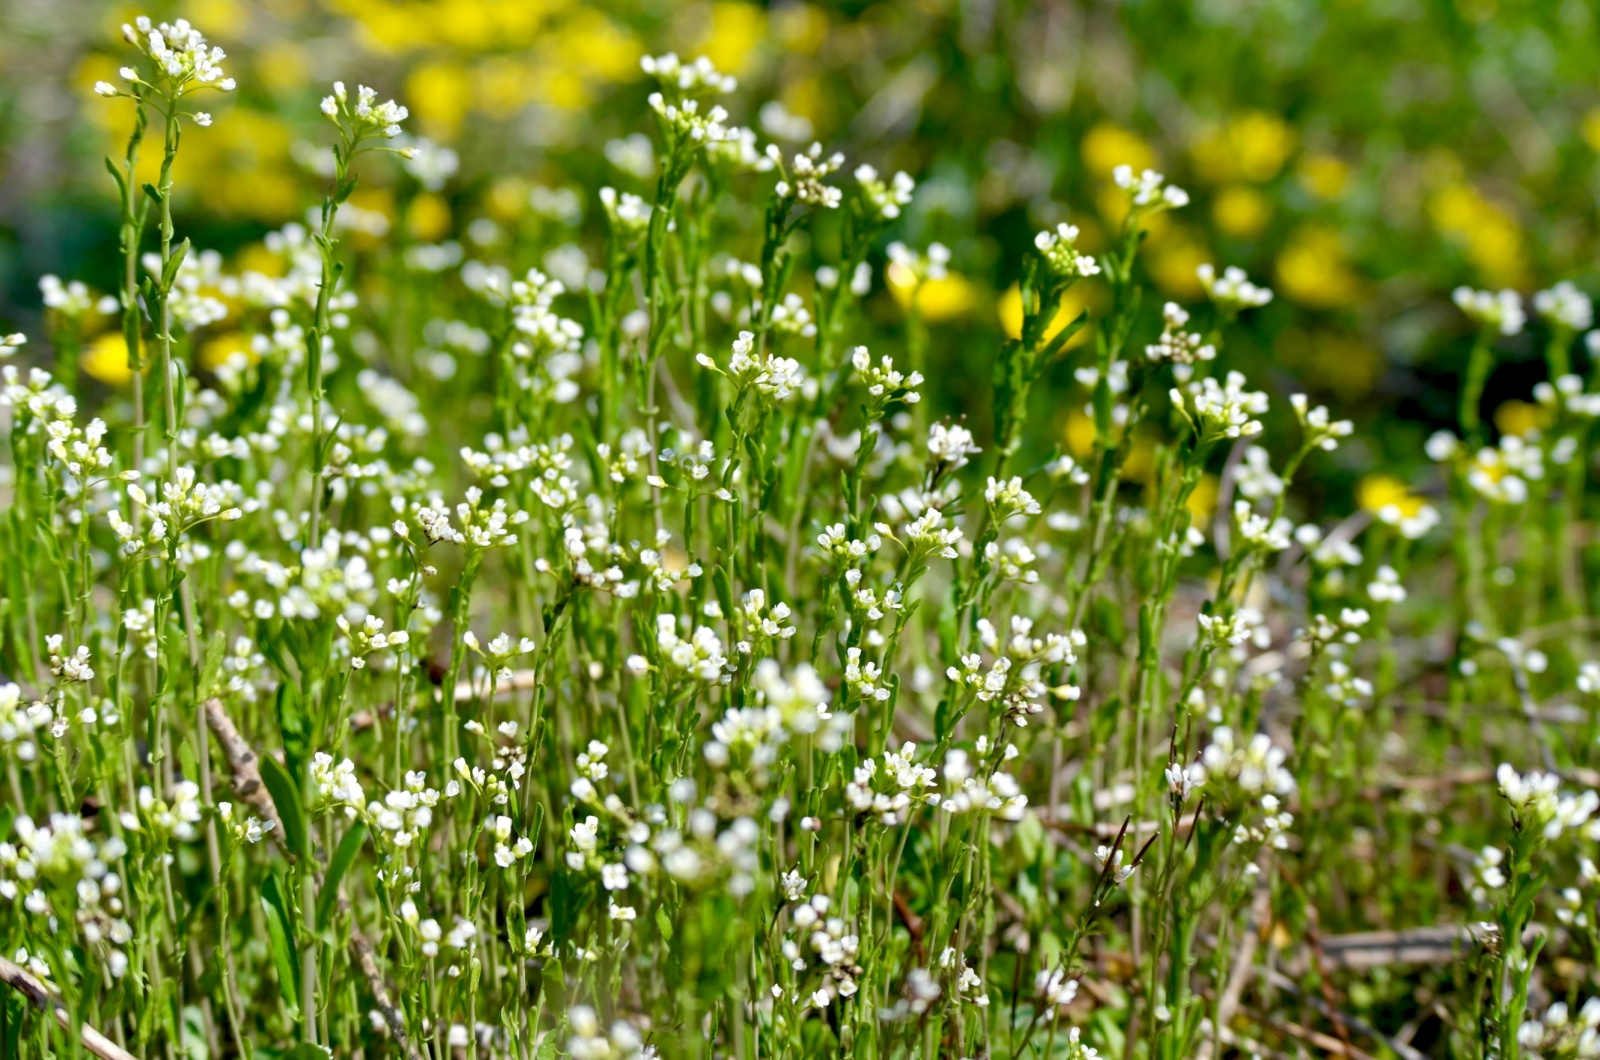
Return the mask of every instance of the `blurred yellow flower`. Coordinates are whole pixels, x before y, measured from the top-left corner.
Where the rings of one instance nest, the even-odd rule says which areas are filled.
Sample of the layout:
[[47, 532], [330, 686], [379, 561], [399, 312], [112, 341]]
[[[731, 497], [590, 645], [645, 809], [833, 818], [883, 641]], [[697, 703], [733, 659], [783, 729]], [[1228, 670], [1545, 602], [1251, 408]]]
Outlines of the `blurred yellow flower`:
[[1213, 183], [1224, 183], [1240, 180], [1257, 183], [1271, 180], [1282, 168], [1295, 146], [1296, 134], [1293, 128], [1279, 116], [1260, 111], [1253, 111], [1240, 115], [1223, 125], [1210, 127], [1196, 141], [1191, 150], [1196, 170], [1203, 180]]
[[201, 345], [198, 355], [199, 364], [206, 369], [214, 372], [227, 363], [236, 354], [242, 354], [248, 363], [255, 363], [259, 358], [251, 346], [250, 336], [241, 332], [228, 332], [211, 338]]
[[1207, 473], [1200, 478], [1186, 501], [1186, 507], [1191, 514], [1193, 525], [1202, 525], [1208, 523], [1214, 514], [1219, 491], [1219, 481], [1217, 476]]
[[1425, 504], [1424, 498], [1413, 493], [1402, 480], [1384, 473], [1372, 473], [1363, 477], [1357, 485], [1357, 503], [1363, 510], [1376, 514], [1391, 506], [1396, 507], [1404, 518], [1414, 518]]
[[1330, 308], [1350, 304], [1360, 299], [1362, 279], [1351, 267], [1342, 239], [1335, 229], [1321, 225], [1306, 225], [1291, 234], [1276, 261], [1276, 286], [1288, 297], [1304, 305], [1317, 308]]
[[1174, 224], [1169, 237], [1149, 245], [1145, 257], [1145, 267], [1158, 288], [1169, 298], [1180, 300], [1196, 300], [1205, 293], [1196, 272], [1199, 266], [1215, 259], [1194, 229]]
[[119, 386], [129, 381], [133, 375], [128, 366], [128, 350], [123, 334], [114, 329], [103, 334], [89, 343], [80, 356], [79, 366], [82, 371], [94, 378], [110, 385]]
[[773, 34], [788, 53], [813, 54], [818, 50], [826, 39], [828, 30], [828, 19], [825, 13], [816, 6], [802, 3], [779, 6], [772, 11], [771, 16]]
[[490, 187], [486, 196], [486, 204], [491, 214], [499, 221], [511, 221], [522, 215], [528, 206], [530, 190], [527, 183], [522, 178], [514, 176], [505, 176], [496, 179]]
[[749, 71], [754, 51], [768, 36], [768, 21], [764, 9], [754, 4], [739, 2], [721, 2], [712, 4], [709, 33], [691, 50], [695, 55], [704, 54], [719, 70], [739, 76]]
[[298, 41], [282, 39], [264, 43], [255, 66], [255, 73], [263, 88], [275, 93], [286, 93], [297, 90], [306, 83], [310, 75], [309, 61], [305, 47]]
[[1272, 205], [1265, 195], [1250, 186], [1235, 185], [1220, 190], [1213, 204], [1213, 217], [1219, 230], [1227, 235], [1239, 238], [1250, 238], [1260, 233], [1271, 219]]
[[1095, 426], [1091, 417], [1080, 409], [1075, 408], [1068, 412], [1063, 434], [1068, 450], [1080, 462], [1092, 455], [1096, 434]]
[[422, 63], [411, 72], [406, 82], [406, 96], [411, 110], [423, 128], [431, 135], [447, 139], [452, 138], [459, 129], [470, 102], [470, 83], [468, 71], [458, 63], [440, 60]]
[[1584, 118], [1582, 127], [1583, 135], [1590, 147], [1600, 153], [1600, 106], [1596, 106], [1589, 111]]
[[1330, 392], [1342, 402], [1355, 402], [1369, 395], [1378, 383], [1386, 367], [1386, 360], [1378, 350], [1354, 337], [1340, 332], [1323, 330], [1309, 332], [1293, 327], [1282, 333], [1274, 346], [1274, 352], [1280, 364], [1295, 375], [1309, 390]]
[[1324, 200], [1338, 199], [1344, 192], [1350, 176], [1350, 166], [1341, 159], [1329, 154], [1314, 154], [1306, 157], [1301, 161], [1298, 174], [1301, 184], [1314, 195]]
[[1486, 198], [1468, 183], [1454, 183], [1446, 186], [1433, 195], [1428, 204], [1429, 216], [1438, 230], [1464, 246], [1467, 255], [1486, 283], [1496, 286], [1522, 286], [1525, 282], [1525, 263], [1522, 231], [1509, 211]]
[[564, 59], [587, 78], [604, 82], [620, 82], [640, 77], [639, 61], [644, 53], [644, 46], [627, 28], [609, 19], [600, 11], [590, 7], [580, 7], [563, 23], [557, 38], [561, 43]]
[[[1104, 286], [1093, 282], [1079, 282], [1067, 290], [1063, 296], [1055, 317], [1046, 329], [1046, 338], [1053, 338], [1083, 311], [1098, 306], [1104, 299]], [[1019, 284], [1012, 284], [997, 300], [997, 315], [1002, 329], [1008, 338], [1017, 339], [1021, 337], [1023, 319], [1022, 300]], [[1089, 341], [1093, 333], [1093, 323], [1089, 322], [1066, 342], [1064, 349], [1076, 348]]]
[[1129, 447], [1121, 469], [1121, 477], [1124, 481], [1148, 485], [1152, 484], [1155, 467], [1156, 442], [1149, 434], [1137, 433]]
[[418, 240], [429, 242], [437, 241], [450, 231], [452, 215], [448, 201], [441, 195], [434, 193], [422, 193], [412, 200], [407, 209], [407, 226], [411, 235]]
[[822, 113], [822, 101], [825, 94], [821, 83], [815, 75], [806, 75], [790, 81], [782, 91], [781, 101], [790, 113], [807, 119], [815, 123]]
[[1080, 152], [1084, 163], [1089, 172], [1098, 177], [1109, 178], [1117, 165], [1129, 165], [1136, 171], [1154, 166], [1157, 160], [1153, 149], [1136, 134], [1119, 125], [1103, 122], [1091, 128], [1081, 141]]
[[1545, 407], [1533, 403], [1512, 399], [1502, 402], [1496, 409], [1494, 415], [1494, 423], [1502, 435], [1522, 437], [1532, 430], [1547, 428], [1551, 423]]
[[899, 263], [892, 263], [886, 273], [887, 285], [896, 302], [904, 309], [910, 307], [914, 293], [918, 312], [923, 319], [930, 322], [946, 320], [966, 314], [975, 302], [975, 288], [967, 278], [953, 272], [940, 279], [928, 279], [917, 285], [915, 274], [910, 268]]
[[237, 37], [245, 30], [248, 19], [247, 8], [236, 0], [188, 0], [185, 13], [196, 25], [204, 26], [207, 35], [222, 39]]

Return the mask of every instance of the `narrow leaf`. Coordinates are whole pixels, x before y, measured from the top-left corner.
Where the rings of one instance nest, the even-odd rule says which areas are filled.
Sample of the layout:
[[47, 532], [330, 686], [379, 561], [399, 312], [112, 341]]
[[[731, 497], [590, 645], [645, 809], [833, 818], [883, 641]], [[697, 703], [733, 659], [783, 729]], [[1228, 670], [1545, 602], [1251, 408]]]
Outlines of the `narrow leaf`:
[[326, 873], [317, 898], [316, 920], [318, 931], [327, 929], [332, 911], [336, 903], [340, 883], [364, 844], [368, 830], [365, 822], [357, 821], [347, 831], [337, 848]]
[[260, 755], [261, 774], [280, 816], [289, 850], [301, 857], [308, 856], [307, 833], [304, 812], [297, 784], [284, 767], [270, 754]]

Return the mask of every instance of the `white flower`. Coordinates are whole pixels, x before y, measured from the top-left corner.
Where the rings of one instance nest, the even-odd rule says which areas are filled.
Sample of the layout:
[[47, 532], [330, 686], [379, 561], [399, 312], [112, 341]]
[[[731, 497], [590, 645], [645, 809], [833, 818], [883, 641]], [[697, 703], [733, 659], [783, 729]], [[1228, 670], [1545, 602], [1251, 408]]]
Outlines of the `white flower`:
[[1228, 266], [1219, 277], [1213, 265], [1206, 263], [1197, 267], [1197, 276], [1207, 295], [1226, 316], [1236, 314], [1243, 309], [1264, 306], [1272, 300], [1272, 290], [1252, 284], [1243, 270], [1235, 266]]
[[1520, 298], [1516, 292], [1509, 289], [1493, 292], [1463, 286], [1455, 288], [1452, 299], [1468, 318], [1481, 327], [1497, 331], [1506, 336], [1515, 336], [1521, 332], [1526, 321]]

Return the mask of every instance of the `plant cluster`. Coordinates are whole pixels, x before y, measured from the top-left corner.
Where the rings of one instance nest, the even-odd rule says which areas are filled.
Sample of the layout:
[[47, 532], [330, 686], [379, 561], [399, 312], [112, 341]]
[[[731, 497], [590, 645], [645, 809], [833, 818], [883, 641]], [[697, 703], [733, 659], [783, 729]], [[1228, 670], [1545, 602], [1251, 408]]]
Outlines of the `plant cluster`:
[[[197, 92], [233, 89], [222, 53], [185, 22], [124, 28], [136, 54], [104, 104], [134, 109], [133, 135], [111, 170], [122, 216], [118, 291], [48, 278], [49, 350], [7, 337], [0, 386], [7, 450], [0, 629], [0, 934], [6, 1042], [13, 1055], [533, 1057], [1215, 1057], [1312, 1047], [1412, 1056], [1423, 1011], [1438, 1052], [1475, 1057], [1600, 1056], [1595, 986], [1600, 665], [1588, 660], [1590, 435], [1600, 399], [1570, 363], [1592, 307], [1571, 284], [1535, 296], [1462, 290], [1455, 299], [1477, 329], [1454, 430], [1433, 437], [1437, 502], [1401, 487], [1369, 519], [1322, 512], [1295, 484], [1354, 430], [1301, 393], [1273, 431], [1268, 390], [1229, 362], [1230, 330], [1273, 296], [1237, 269], [1200, 268], [1204, 302], [1149, 311], [1143, 237], [1189, 196], [1156, 171], [1118, 168], [1123, 224], [1106, 251], [1087, 254], [1070, 223], [1039, 232], [1019, 266], [1020, 327], [998, 348], [971, 351], [992, 377], [992, 433], [930, 414], [917, 286], [941, 279], [950, 252], [895, 239], [916, 182], [816, 146], [787, 151], [735, 122], [737, 84], [707, 60], [646, 59], [659, 162], [652, 197], [595, 188], [605, 238], [582, 247], [551, 206], [552, 254], [532, 260], [510, 239], [406, 246], [380, 285], [364, 282], [356, 192], [365, 166], [430, 164], [399, 104], [337, 82], [320, 107], [334, 129], [321, 208], [267, 240], [275, 271], [233, 265], [178, 238], [171, 172], [185, 139], [229, 118], [193, 109]], [[1536, 426], [1495, 435], [1480, 413], [1497, 342], [1533, 325], [1548, 348]], [[1428, 971], [1341, 978], [1322, 933], [1328, 924], [1450, 931]], [[86, 314], [119, 318], [130, 391], [91, 408], [74, 359]], [[1072, 456], [1042, 430], [1031, 399], [1049, 373], [1070, 366], [1087, 399], [1088, 453]], [[864, 301], [887, 269], [912, 286], [901, 343], [859, 344]], [[206, 365], [193, 333], [236, 312], [249, 343]], [[1445, 809], [1483, 818], [1471, 849], [1442, 832]], [[1097, 313], [1062, 311], [1090, 276], [1110, 292]], [[160, 180], [135, 179], [147, 136], [160, 138]]]

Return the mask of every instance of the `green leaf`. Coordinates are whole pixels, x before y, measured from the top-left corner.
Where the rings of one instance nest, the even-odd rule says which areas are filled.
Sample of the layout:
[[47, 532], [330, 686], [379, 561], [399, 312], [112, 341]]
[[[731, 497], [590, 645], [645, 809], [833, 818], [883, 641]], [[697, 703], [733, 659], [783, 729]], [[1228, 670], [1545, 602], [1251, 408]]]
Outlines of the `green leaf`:
[[151, 183], [145, 182], [142, 187], [147, 196], [154, 202], [159, 205], [162, 199], [160, 191]]
[[332, 1054], [326, 1047], [309, 1042], [302, 1042], [281, 1054], [280, 1060], [329, 1060]]
[[365, 822], [357, 821], [347, 831], [337, 848], [325, 876], [317, 898], [316, 920], [318, 931], [327, 929], [330, 916], [336, 904], [340, 883], [364, 844], [368, 830]]
[[[308, 755], [311, 725], [298, 689], [295, 685], [286, 681], [279, 686], [276, 701], [276, 710], [288, 768], [292, 773], [296, 772]], [[294, 652], [295, 657], [303, 657], [302, 653]]]
[[126, 194], [126, 183], [123, 174], [117, 167], [114, 161], [110, 156], [105, 156], [104, 161], [107, 171], [110, 173], [117, 185], [119, 193], [119, 198]]
[[191, 242], [187, 237], [173, 250], [162, 272], [161, 284], [164, 290], [171, 290], [179, 269], [190, 249]]
[[735, 614], [734, 599], [728, 573], [723, 566], [719, 565], [712, 570], [714, 590], [724, 616], [731, 616]]
[[280, 816], [288, 849], [298, 857], [309, 857], [307, 829], [304, 810], [297, 785], [284, 766], [268, 753], [259, 757], [262, 777]]
[[277, 875], [267, 877], [262, 889], [261, 898], [270, 937], [270, 946], [281, 996], [298, 1021], [299, 985], [298, 981], [299, 961], [293, 937], [291, 914]]
[[664, 906], [658, 905], [656, 909], [655, 918], [657, 926], [664, 944], [670, 944], [675, 934], [671, 917], [667, 912]]
[[227, 647], [227, 637], [213, 636], [209, 640], [201, 672], [201, 678], [198, 688], [199, 697], [204, 698], [213, 695]]

